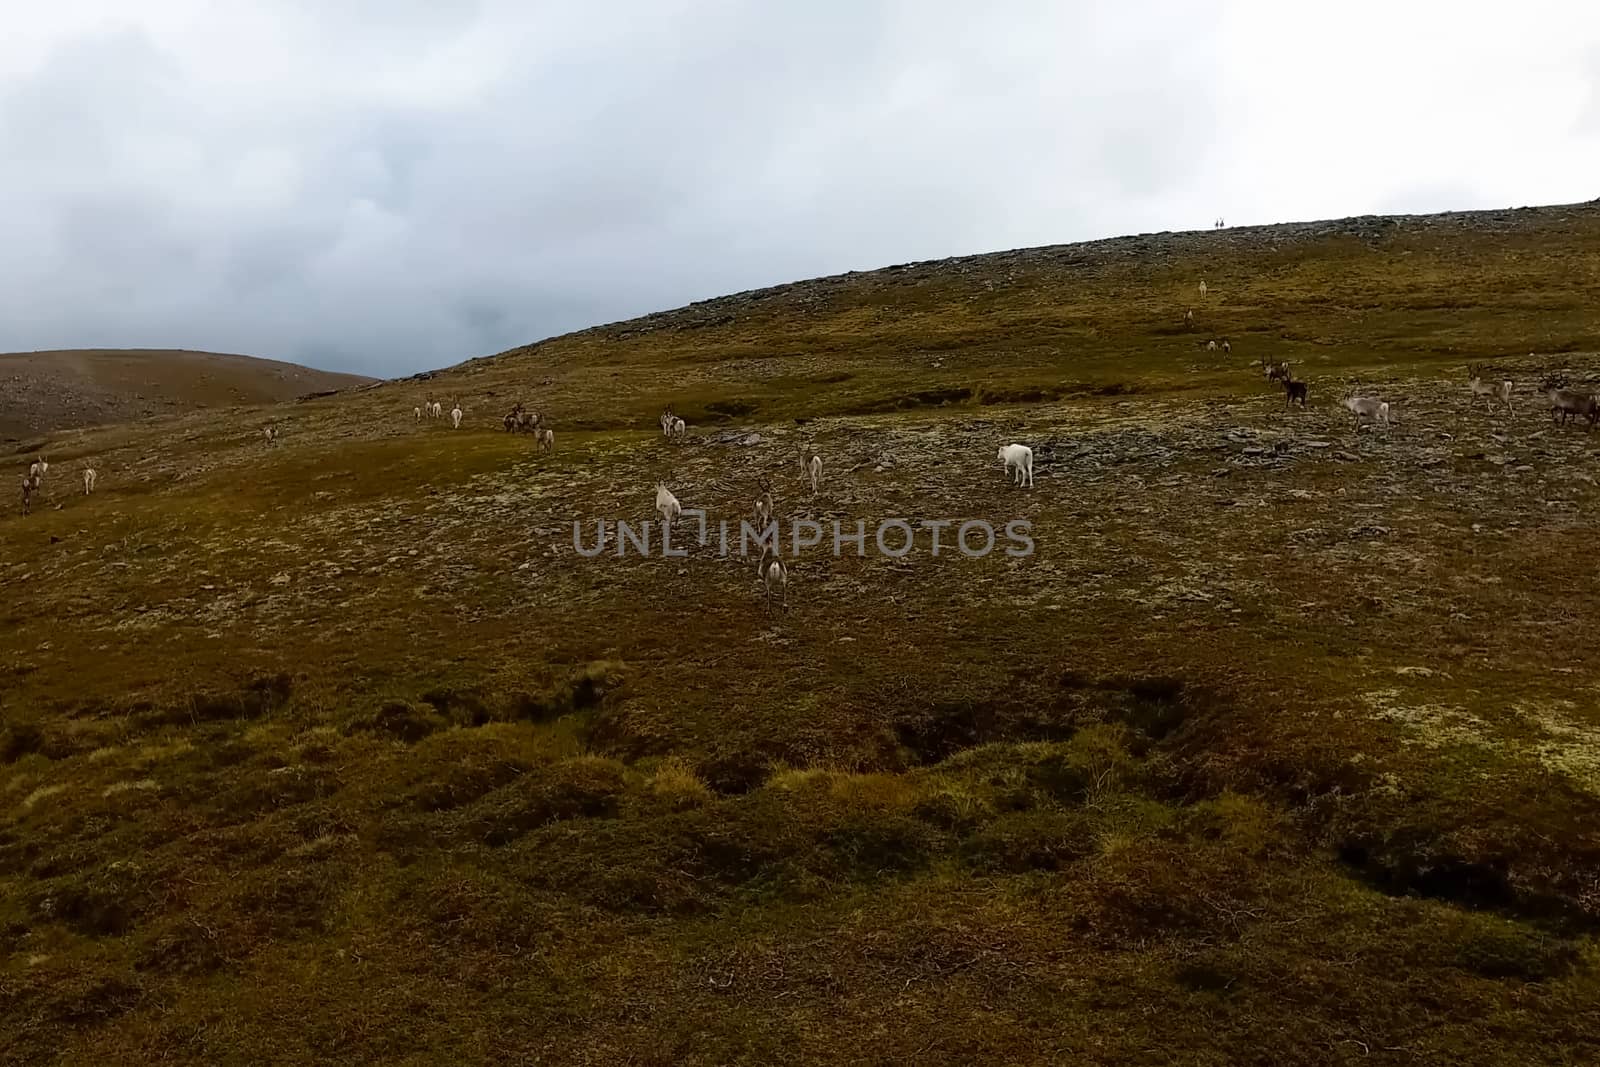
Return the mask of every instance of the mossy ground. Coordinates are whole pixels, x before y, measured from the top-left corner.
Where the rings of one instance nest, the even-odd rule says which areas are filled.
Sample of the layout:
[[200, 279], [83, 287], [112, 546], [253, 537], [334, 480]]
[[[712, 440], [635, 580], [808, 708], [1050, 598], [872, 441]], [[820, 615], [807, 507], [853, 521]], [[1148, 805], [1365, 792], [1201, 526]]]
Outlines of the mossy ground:
[[[1132, 259], [1069, 251], [859, 275], [588, 332], [365, 393], [55, 436], [45, 505], [0, 526], [0, 1055], [12, 1062], [1056, 1062], [1121, 1064], [1588, 1063], [1600, 1061], [1600, 653], [1600, 576], [1593, 565], [1598, 437], [1553, 427], [1530, 393], [1541, 372], [1600, 375], [1600, 208], [1576, 207], [1386, 228], [1379, 237], [1294, 240], [1265, 230], [1154, 238]], [[714, 518], [744, 515], [760, 472], [772, 473], [785, 519], [1028, 518], [1038, 550], [1031, 558], [930, 556], [925, 537], [904, 560], [811, 552], [796, 561], [788, 614], [765, 613], [750, 565], [694, 545], [684, 560], [576, 556], [572, 521], [649, 517], [656, 479]], [[1489, 416], [1465, 394], [1466, 362], [1489, 361], [1524, 385], [1516, 416]], [[1400, 420], [1388, 436], [1356, 430], [1335, 402], [1354, 381], [1383, 391]], [[1286, 356], [1312, 384], [1312, 410], [1288, 412], [1250, 363]], [[548, 413], [559, 435], [553, 456], [497, 425], [515, 399]], [[994, 450], [1014, 438], [1041, 449], [1034, 490], [1006, 487]], [[427, 393], [468, 409], [461, 431], [410, 414]], [[694, 427], [689, 444], [663, 442], [653, 417], [670, 400]], [[824, 489], [813, 498], [794, 463], [802, 444], [825, 455]], [[78, 466], [100, 469], [94, 497], [71, 494]], [[713, 443], [724, 425], [763, 435], [758, 444]], [[260, 443], [268, 417], [283, 427], [280, 447]]]

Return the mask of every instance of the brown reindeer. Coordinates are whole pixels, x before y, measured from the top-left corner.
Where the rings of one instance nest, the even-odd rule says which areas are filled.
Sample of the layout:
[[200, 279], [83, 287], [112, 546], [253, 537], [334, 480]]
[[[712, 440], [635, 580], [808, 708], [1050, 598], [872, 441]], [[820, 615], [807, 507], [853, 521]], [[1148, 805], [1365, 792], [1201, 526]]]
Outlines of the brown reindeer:
[[1572, 417], [1582, 417], [1588, 421], [1588, 431], [1592, 432], [1600, 415], [1600, 402], [1593, 393], [1567, 388], [1571, 383], [1565, 376], [1553, 376], [1545, 380], [1544, 387], [1551, 406], [1552, 419], [1565, 426]]
[[1283, 382], [1286, 395], [1286, 407], [1290, 407], [1296, 400], [1303, 410], [1306, 406], [1308, 395], [1308, 384], [1303, 381], [1299, 381], [1286, 376]]

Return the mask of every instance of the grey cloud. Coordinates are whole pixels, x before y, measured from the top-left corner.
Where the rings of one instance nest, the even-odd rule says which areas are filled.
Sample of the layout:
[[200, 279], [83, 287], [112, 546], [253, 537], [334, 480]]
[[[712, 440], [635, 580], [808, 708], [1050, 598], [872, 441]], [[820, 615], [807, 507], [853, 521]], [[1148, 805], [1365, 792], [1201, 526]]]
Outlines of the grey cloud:
[[894, 2], [781, 5], [711, 0], [616, 6], [588, 17], [491, 3], [326, 5], [297, 0], [280, 5], [284, 38], [310, 51], [284, 60], [282, 87], [209, 83], [182, 49], [153, 32], [113, 28], [67, 41], [36, 73], [0, 82], [0, 148], [20, 165], [0, 171], [0, 196], [28, 217], [0, 223], [0, 349], [113, 345], [208, 347], [398, 375], [727, 291], [892, 262], [1101, 235], [1184, 198], [1218, 136], [1216, 81], [1192, 56], [1207, 47], [1206, 9], [1174, 9], [1166, 33], [1111, 4], [1014, 3], [987, 15], [967, 4]]

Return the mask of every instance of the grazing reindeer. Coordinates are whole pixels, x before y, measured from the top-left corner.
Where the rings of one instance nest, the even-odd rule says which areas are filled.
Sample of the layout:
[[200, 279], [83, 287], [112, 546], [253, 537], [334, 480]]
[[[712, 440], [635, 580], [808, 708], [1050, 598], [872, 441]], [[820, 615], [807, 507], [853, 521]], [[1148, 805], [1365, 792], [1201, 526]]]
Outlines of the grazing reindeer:
[[267, 445], [271, 446], [276, 444], [278, 436], [278, 432], [275, 426], [269, 425], [264, 430], [264, 438]]
[[768, 546], [763, 542], [762, 552], [758, 560], [758, 574], [762, 580], [767, 612], [771, 611], [773, 594], [775, 589], [780, 591], [782, 611], [787, 612], [787, 589], [788, 569], [775, 552], [769, 561], [768, 556]]
[[1192, 329], [1194, 324], [1194, 313], [1192, 309], [1188, 309], [1185, 313], [1184, 321], [1186, 329]]
[[422, 408], [419, 406], [414, 408], [414, 412], [415, 420], [420, 422], [422, 418]]
[[1206, 298], [1208, 291], [1207, 283], [1202, 279], [1199, 283], [1198, 290], [1199, 295], [1202, 300]]
[[94, 488], [97, 477], [96, 471], [92, 468], [86, 467], [82, 473], [83, 487], [84, 495], [90, 495]]
[[22, 512], [24, 516], [31, 514], [31, 504], [33, 495], [38, 489], [39, 484], [36, 475], [23, 475], [21, 490]]
[[1478, 366], [1470, 366], [1469, 371], [1471, 378], [1468, 386], [1473, 397], [1485, 397], [1491, 416], [1497, 402], [1505, 406], [1508, 415], [1513, 413], [1511, 399], [1514, 384], [1509, 379], [1497, 382], [1486, 380]]
[[1003, 461], [1009, 484], [1014, 480], [1016, 484], [1032, 487], [1033, 483], [1033, 453], [1030, 447], [1014, 443], [998, 449], [997, 458]]
[[1206, 351], [1216, 351], [1218, 347], [1217, 343], [1214, 339], [1208, 341], [1206, 345]]
[[440, 402], [436, 401], [432, 401], [427, 406], [430, 417], [434, 418], [438, 418], [442, 416], [442, 406]]
[[1286, 407], [1290, 407], [1297, 400], [1303, 410], [1306, 406], [1308, 397], [1308, 383], [1294, 379], [1285, 373], [1282, 381], [1286, 395]]
[[1354, 415], [1358, 429], [1363, 421], [1371, 420], [1375, 423], [1381, 423], [1387, 431], [1391, 424], [1390, 405], [1386, 402], [1370, 397], [1357, 397], [1352, 395], [1343, 400], [1343, 405]]
[[684, 419], [674, 416], [671, 422], [669, 436], [674, 439], [681, 441], [685, 439], [687, 430], [687, 425]]
[[542, 428], [534, 430], [535, 441], [539, 452], [544, 453], [549, 453], [553, 448], [554, 433], [552, 429], [546, 428]]
[[1552, 418], [1564, 426], [1572, 417], [1582, 417], [1588, 421], [1588, 431], [1592, 432], [1597, 421], [1600, 417], [1600, 404], [1593, 393], [1566, 388], [1571, 383], [1563, 376], [1547, 378], [1543, 386], [1551, 406]]
[[754, 514], [758, 531], [764, 531], [772, 521], [775, 511], [771, 485], [769, 479], [760, 475], [757, 479], [757, 485], [760, 492], [754, 507]]
[[464, 414], [457, 401], [450, 414], [452, 422], [453, 428], [459, 429]]
[[1231, 343], [1225, 339], [1221, 343], [1221, 347], [1224, 354], [1231, 354]]
[[664, 482], [658, 482], [655, 504], [656, 510], [660, 513], [665, 524], [670, 525], [680, 515], [682, 510], [681, 505], [677, 499], [668, 489]]

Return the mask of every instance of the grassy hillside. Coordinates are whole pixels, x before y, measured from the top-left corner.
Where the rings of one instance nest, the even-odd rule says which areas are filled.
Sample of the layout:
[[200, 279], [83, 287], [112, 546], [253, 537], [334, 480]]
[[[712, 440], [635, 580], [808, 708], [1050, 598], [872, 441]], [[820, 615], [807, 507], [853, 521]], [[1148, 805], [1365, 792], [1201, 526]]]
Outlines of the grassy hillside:
[[0, 408], [0, 438], [20, 439], [55, 430], [119, 422], [200, 409], [283, 402], [309, 394], [349, 388], [374, 382], [374, 378], [316, 370], [294, 364], [245, 356], [177, 350], [97, 349], [0, 354], [0, 383], [7, 400]]
[[[1139, 237], [894, 268], [751, 293], [562, 337], [423, 377], [229, 419], [203, 412], [54, 438], [45, 503], [0, 525], [0, 1060], [19, 1063], [604, 1063], [1585, 1064], [1600, 1061], [1600, 652], [1600, 576], [1593, 563], [1600, 435], [1553, 426], [1532, 388], [1547, 372], [1600, 382], [1600, 205]], [[744, 515], [765, 472], [786, 521], [1030, 520], [1033, 556], [931, 554], [926, 533], [903, 558], [809, 550], [794, 561], [788, 614], [764, 612], [751, 563], [690, 543], [686, 559], [577, 555], [572, 522], [649, 517], [657, 479], [715, 519]], [[1482, 361], [1520, 383], [1514, 415], [1490, 414], [1466, 394], [1467, 362]], [[1252, 364], [1281, 356], [1312, 384], [1310, 410], [1289, 412]], [[1357, 385], [1394, 403], [1392, 432], [1358, 431], [1336, 400]], [[558, 435], [549, 457], [498, 425], [515, 400], [547, 413]], [[1036, 487], [1008, 488], [994, 453], [1013, 439], [1036, 448]], [[667, 443], [654, 422], [667, 401], [692, 423], [687, 443]], [[467, 411], [461, 430], [411, 413], [430, 396]], [[812, 497], [794, 459], [803, 446], [825, 457], [823, 489]], [[82, 464], [101, 472], [95, 496], [72, 494]]]

